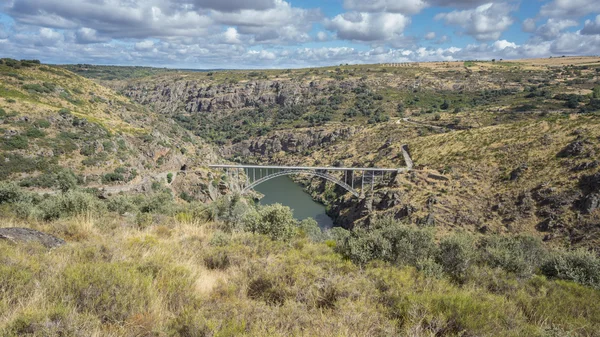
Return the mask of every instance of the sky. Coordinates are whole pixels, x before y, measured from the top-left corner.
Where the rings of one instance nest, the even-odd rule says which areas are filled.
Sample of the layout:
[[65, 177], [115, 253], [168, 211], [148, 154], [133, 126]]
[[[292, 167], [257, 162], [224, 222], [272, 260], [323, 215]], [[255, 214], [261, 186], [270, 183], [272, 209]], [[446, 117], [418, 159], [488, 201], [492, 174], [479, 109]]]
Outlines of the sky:
[[21, 59], [38, 59], [45, 63], [65, 64], [82, 63], [116, 65], [131, 65], [197, 69], [215, 69], [294, 68], [350, 64], [530, 58], [570, 55], [600, 55], [600, 0], [519, 0], [489, 1], [483, 0], [278, 0], [0, 0], [0, 56]]

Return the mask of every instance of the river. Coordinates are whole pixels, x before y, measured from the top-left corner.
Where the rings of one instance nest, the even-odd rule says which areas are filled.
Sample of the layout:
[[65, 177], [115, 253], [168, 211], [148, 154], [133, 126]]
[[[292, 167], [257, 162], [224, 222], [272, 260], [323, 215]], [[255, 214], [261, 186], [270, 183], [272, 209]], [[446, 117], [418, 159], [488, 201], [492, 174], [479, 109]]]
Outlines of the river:
[[333, 228], [333, 221], [326, 213], [325, 206], [314, 201], [309, 194], [304, 191], [303, 188], [287, 176], [282, 176], [267, 181], [255, 187], [255, 190], [263, 194], [265, 196], [260, 200], [260, 204], [265, 205], [277, 203], [290, 207], [293, 211], [296, 219], [301, 220], [311, 217], [316, 220], [319, 225], [322, 229]]

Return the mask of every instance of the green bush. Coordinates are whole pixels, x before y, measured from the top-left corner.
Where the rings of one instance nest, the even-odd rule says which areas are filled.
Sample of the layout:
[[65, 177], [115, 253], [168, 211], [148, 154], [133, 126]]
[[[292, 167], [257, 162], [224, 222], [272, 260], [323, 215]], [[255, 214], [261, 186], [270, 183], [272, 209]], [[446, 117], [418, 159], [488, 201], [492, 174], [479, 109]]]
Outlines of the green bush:
[[167, 175], [167, 182], [170, 184], [173, 180], [173, 173], [170, 173], [170, 171]]
[[600, 258], [595, 254], [584, 249], [580, 249], [572, 251], [555, 251], [543, 265], [541, 269], [544, 275], [550, 277], [573, 281], [585, 285], [600, 289]]
[[24, 135], [17, 135], [3, 140], [3, 148], [6, 150], [12, 150], [27, 149], [29, 144], [28, 142], [28, 138]]
[[34, 122], [33, 125], [39, 128], [48, 128], [52, 125], [51, 124], [49, 121], [40, 119]]
[[118, 213], [122, 215], [128, 212], [133, 212], [137, 211], [137, 207], [132, 198], [128, 196], [124, 195], [118, 195], [111, 198], [107, 201], [107, 206], [108, 210], [114, 212]]
[[358, 228], [351, 232], [345, 233], [339, 230], [336, 231], [337, 240], [336, 250], [346, 257], [359, 264], [365, 264], [373, 260], [381, 260], [394, 263], [398, 265], [411, 265], [416, 266], [418, 262], [432, 257], [435, 251], [435, 246], [432, 232], [403, 224], [389, 217], [375, 220], [370, 228]]
[[444, 271], [454, 280], [459, 282], [463, 282], [467, 275], [469, 268], [474, 264], [476, 257], [476, 251], [475, 242], [472, 237], [466, 234], [457, 234], [444, 238], [439, 245], [439, 251], [437, 257], [437, 262], [442, 266]]
[[483, 239], [482, 244], [482, 252], [480, 258], [482, 263], [486, 263], [492, 267], [498, 267], [522, 277], [529, 277], [542, 265], [544, 257], [546, 253], [540, 240], [527, 236], [507, 237], [491, 236]]
[[30, 138], [40, 138], [45, 137], [46, 133], [43, 131], [35, 127], [31, 127], [26, 131], [25, 135]]
[[89, 263], [69, 266], [63, 272], [61, 282], [57, 282], [58, 287], [54, 293], [56, 300], [70, 304], [80, 312], [95, 315], [103, 322], [110, 323], [122, 323], [133, 315], [149, 311], [149, 304], [152, 293], [151, 287], [152, 279], [148, 276], [141, 273], [135, 268], [123, 263]]
[[297, 221], [294, 219], [292, 211], [289, 207], [283, 206], [280, 204], [274, 204], [272, 205], [262, 206], [256, 211], [251, 211], [246, 214], [244, 218], [244, 229], [251, 232], [269, 236], [272, 240], [286, 240], [292, 237], [297, 227]]
[[50, 221], [64, 217], [86, 215], [97, 216], [103, 214], [106, 209], [106, 205], [96, 197], [88, 193], [77, 191], [67, 191], [69, 192], [56, 196], [48, 197], [39, 204], [40, 217], [46, 221]]
[[309, 238], [314, 241], [319, 241], [322, 237], [322, 232], [318, 224], [314, 219], [310, 218], [302, 220], [299, 224], [299, 230], [301, 235]]
[[19, 187], [16, 183], [12, 182], [8, 182], [2, 181], [0, 184], [0, 204], [9, 203], [15, 203], [20, 201], [24, 199], [25, 194]]

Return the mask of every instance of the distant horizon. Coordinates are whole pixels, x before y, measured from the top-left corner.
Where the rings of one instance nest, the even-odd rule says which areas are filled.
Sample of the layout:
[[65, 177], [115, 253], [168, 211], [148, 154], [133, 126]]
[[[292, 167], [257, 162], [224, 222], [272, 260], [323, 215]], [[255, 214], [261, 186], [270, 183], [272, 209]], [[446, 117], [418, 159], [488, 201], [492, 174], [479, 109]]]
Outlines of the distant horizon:
[[540, 58], [600, 54], [600, 0], [567, 1], [563, 0], [524, 1], [520, 0], [305, 0], [300, 1], [268, 0], [161, 0], [139, 1], [108, 0], [104, 1], [78, 0], [67, 2], [56, 0], [3, 0], [0, 6], [0, 48], [8, 57], [37, 59], [52, 64], [91, 64], [132, 66], [136, 65], [174, 69], [292, 69], [331, 66], [339, 64], [368, 64], [445, 61]]
[[282, 70], [291, 69], [298, 70], [316, 68], [343, 67], [346, 66], [379, 66], [387, 64], [408, 63], [457, 63], [473, 61], [474, 62], [491, 62], [495, 60], [496, 62], [509, 61], [518, 61], [535, 60], [559, 58], [600, 58], [600, 55], [572, 55], [568, 56], [553, 56], [541, 58], [526, 58], [504, 59], [470, 59], [446, 61], [418, 61], [396, 62], [371, 63], [351, 64], [337, 64], [308, 67], [288, 68], [284, 67], [278, 68], [183, 68], [164, 66], [133, 65], [115, 64], [104, 64], [82, 63], [62, 63], [58, 64], [54, 63], [47, 63], [41, 62], [44, 64], [59, 66], [87, 65], [94, 66], [119, 67], [132, 67], [147, 68], [175, 70], [207, 72], [214, 71], [233, 71], [256, 70]]

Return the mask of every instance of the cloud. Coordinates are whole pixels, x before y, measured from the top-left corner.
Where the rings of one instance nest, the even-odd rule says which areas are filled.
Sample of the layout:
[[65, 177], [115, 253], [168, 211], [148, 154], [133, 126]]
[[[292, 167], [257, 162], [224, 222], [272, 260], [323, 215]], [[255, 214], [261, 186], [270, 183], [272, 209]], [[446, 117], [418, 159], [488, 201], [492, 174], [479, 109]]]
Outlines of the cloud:
[[106, 37], [102, 37], [98, 36], [98, 32], [94, 29], [85, 27], [82, 27], [75, 32], [75, 36], [76, 42], [82, 44], [86, 44], [104, 42], [110, 41], [110, 38]]
[[492, 45], [495, 50], [503, 50], [507, 48], [512, 48], [514, 49], [518, 47], [515, 43], [507, 41], [508, 40], [499, 40], [495, 42]]
[[319, 31], [316, 36], [317, 40], [322, 42], [325, 41], [329, 40], [330, 37], [329, 36], [326, 32], [322, 31]]
[[207, 34], [206, 30], [213, 23], [209, 16], [177, 7], [165, 0], [133, 1], [113, 0], [91, 1], [35, 0], [15, 0], [4, 9], [17, 23], [51, 28], [70, 29], [89, 28], [104, 36], [109, 36], [113, 38], [141, 38], [169, 36], [197, 36]]
[[565, 18], [563, 17], [580, 17], [588, 14], [600, 12], [600, 1], [596, 0], [555, 0], [550, 3], [543, 5], [540, 11], [540, 15], [545, 16]]
[[255, 50], [251, 50], [247, 53], [249, 57], [253, 58], [257, 58], [261, 60], [274, 60], [277, 56], [272, 52], [264, 50], [257, 51]]
[[330, 30], [335, 32], [339, 39], [371, 42], [378, 41], [388, 41], [401, 36], [405, 28], [410, 22], [410, 18], [398, 13], [370, 13], [350, 12], [335, 16], [333, 19], [325, 21], [325, 27]]
[[536, 32], [535, 30], [536, 35], [545, 40], [551, 40], [556, 38], [565, 29], [571, 27], [577, 26], [580, 24], [576, 21], [567, 19], [560, 19], [550, 18], [546, 23], [537, 28]]
[[139, 51], [145, 51], [150, 50], [154, 48], [154, 42], [150, 40], [144, 40], [146, 41], [142, 41], [135, 44], [135, 49]]
[[472, 36], [479, 41], [496, 40], [500, 37], [502, 33], [512, 25], [513, 21], [510, 14], [515, 8], [505, 3], [489, 3], [473, 9], [458, 11], [454, 11], [447, 13], [441, 13], [435, 16], [435, 20], [444, 20], [447, 25], [456, 25], [462, 27], [465, 33]]
[[239, 34], [238, 34], [237, 30], [233, 27], [229, 27], [223, 34], [224, 40], [225, 43], [232, 44], [237, 44], [241, 43]]
[[246, 0], [192, 0], [191, 3], [198, 9], [211, 9], [224, 12], [233, 12], [243, 10], [265, 10], [270, 9], [275, 7], [275, 0], [254, 0], [250, 1]]
[[522, 26], [522, 31], [532, 33], [530, 32], [534, 32], [536, 28], [536, 24], [535, 19], [531, 18], [528, 18], [524, 20]]
[[600, 15], [596, 16], [595, 21], [590, 20], [586, 20], [585, 23], [584, 27], [581, 31], [581, 34], [588, 35], [595, 35], [600, 34]]
[[313, 23], [322, 20], [322, 15], [319, 10], [307, 9], [292, 7], [290, 3], [282, 0], [275, 0], [275, 7], [262, 11], [251, 9], [228, 13], [220, 12], [212, 12], [211, 17], [218, 23], [237, 27], [238, 33], [253, 36], [253, 41], [259, 43], [271, 43], [304, 42], [310, 40], [309, 33], [313, 26]]
[[425, 34], [424, 38], [427, 40], [432, 40], [436, 38], [436, 33], [434, 32], [429, 32]]
[[63, 40], [64, 38], [63, 34], [52, 29], [48, 28], [41, 28], [39, 31], [39, 43], [43, 45], [54, 45]]
[[418, 13], [428, 5], [424, 0], [344, 0], [344, 7], [352, 11], [365, 12], [379, 12], [400, 13], [410, 15]]

